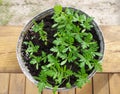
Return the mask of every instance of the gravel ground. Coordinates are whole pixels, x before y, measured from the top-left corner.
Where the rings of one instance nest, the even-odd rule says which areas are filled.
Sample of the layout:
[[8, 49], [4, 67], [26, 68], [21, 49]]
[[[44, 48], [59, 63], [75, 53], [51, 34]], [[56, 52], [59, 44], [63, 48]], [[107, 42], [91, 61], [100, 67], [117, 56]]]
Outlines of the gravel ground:
[[85, 12], [91, 16], [94, 17], [96, 22], [100, 25], [120, 25], [120, 0], [0, 0], [0, 25], [24, 25], [32, 18], [36, 15], [50, 8], [54, 7], [55, 4], [61, 4], [62, 6], [66, 6], [73, 7], [77, 9], [79, 9]]

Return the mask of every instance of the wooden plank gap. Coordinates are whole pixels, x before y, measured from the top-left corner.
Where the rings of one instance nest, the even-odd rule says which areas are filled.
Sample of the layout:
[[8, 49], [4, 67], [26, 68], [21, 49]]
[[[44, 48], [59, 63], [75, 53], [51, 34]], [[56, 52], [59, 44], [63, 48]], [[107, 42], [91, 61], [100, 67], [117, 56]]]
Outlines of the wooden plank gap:
[[120, 94], [120, 73], [115, 74], [117, 73], [112, 73], [114, 74], [109, 74], [109, 78], [110, 88], [110, 94]]
[[94, 94], [94, 84], [93, 77], [91, 78], [92, 88], [92, 94]]
[[9, 79], [8, 90], [8, 94], [9, 94], [10, 86], [10, 79], [11, 73], [9, 73]]
[[92, 80], [90, 80], [90, 82], [86, 84], [80, 89], [81, 88], [76, 88], [76, 94], [93, 94], [92, 91]]
[[96, 74], [93, 78], [93, 80], [94, 84], [93, 82], [94, 88], [94, 94], [109, 94], [109, 86], [108, 82], [109, 84], [108, 78], [108, 74]]
[[108, 84], [109, 90], [109, 94], [111, 94], [110, 91], [110, 75], [114, 73], [108, 73]]
[[25, 94], [39, 94], [37, 86], [34, 84], [33, 85], [33, 81], [32, 83], [29, 79], [26, 78], [26, 87]]
[[25, 76], [22, 74], [11, 74], [10, 79], [10, 83], [9, 94], [24, 94], [25, 84]]
[[25, 76], [25, 81], [24, 90], [24, 94], [26, 94], [26, 78]]

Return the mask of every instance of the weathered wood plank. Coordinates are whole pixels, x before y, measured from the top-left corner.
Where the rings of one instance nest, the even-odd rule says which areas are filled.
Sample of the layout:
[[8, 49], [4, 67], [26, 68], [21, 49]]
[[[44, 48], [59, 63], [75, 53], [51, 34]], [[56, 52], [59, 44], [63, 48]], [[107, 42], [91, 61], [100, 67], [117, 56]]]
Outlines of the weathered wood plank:
[[105, 41], [105, 53], [103, 63], [103, 72], [120, 72], [120, 59], [119, 61], [120, 57], [120, 26], [101, 26], [103, 33]]
[[10, 81], [9, 94], [24, 94], [25, 90], [25, 76], [22, 74], [11, 74], [10, 77]]
[[[46, 89], [44, 89], [42, 93], [43, 94], [53, 94], [52, 90]], [[55, 93], [58, 94], [58, 92]]]
[[16, 55], [16, 46], [18, 37], [21, 30], [21, 27], [11, 26], [0, 26], [0, 72], [19, 72], [21, 71], [17, 62]]
[[108, 74], [96, 74], [93, 78], [93, 88], [94, 92], [93, 90], [94, 93], [92, 94], [109, 94], [109, 85]]
[[39, 94], [37, 86], [32, 83], [31, 81], [26, 78], [26, 90], [25, 94]]
[[92, 81], [91, 79], [90, 83], [88, 83], [80, 89], [81, 88], [76, 88], [76, 94], [93, 94], [92, 91]]
[[7, 73], [0, 73], [0, 94], [8, 94], [9, 92], [8, 93], [9, 81], [9, 74]]
[[[35, 85], [30, 81], [26, 78], [26, 93], [24, 94], [40, 94], [36, 85]], [[42, 93], [43, 94], [53, 94], [52, 90], [44, 89]], [[58, 94], [57, 91], [56, 94]]]
[[[0, 26], [0, 72], [21, 72], [21, 71], [17, 62], [15, 51], [16, 51], [16, 46], [17, 40], [21, 30], [22, 30], [22, 27], [20, 26]], [[101, 26], [101, 30], [102, 29], [105, 41], [105, 53], [103, 63], [103, 72], [120, 72], [120, 60], [119, 62], [120, 54], [120, 49], [119, 51], [120, 45], [120, 26]], [[110, 57], [115, 57], [113, 58]]]
[[75, 94], [75, 88], [65, 91], [62, 91], [58, 93], [60, 94]]
[[120, 74], [111, 74], [109, 75], [110, 89], [110, 94], [120, 94]]
[[46, 89], [44, 89], [42, 93], [43, 94], [52, 94], [53, 93], [52, 90]]

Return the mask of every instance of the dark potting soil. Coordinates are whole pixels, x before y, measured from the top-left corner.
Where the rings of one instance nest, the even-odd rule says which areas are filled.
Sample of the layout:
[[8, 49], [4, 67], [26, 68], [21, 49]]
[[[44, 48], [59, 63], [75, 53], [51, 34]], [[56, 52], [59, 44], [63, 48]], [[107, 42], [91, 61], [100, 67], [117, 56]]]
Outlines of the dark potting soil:
[[[51, 28], [54, 23], [55, 22], [51, 19], [52, 15], [51, 15], [49, 16], [48, 16], [43, 19], [44, 23], [44, 29], [47, 33], [48, 43], [48, 45], [46, 45], [42, 42], [44, 41], [39, 40], [39, 36], [40, 38], [39, 34], [38, 34], [34, 32], [33, 31], [31, 27], [26, 33], [23, 40], [24, 42], [27, 41], [33, 41], [31, 42], [35, 45], [39, 45], [40, 47], [38, 52], [33, 54], [37, 56], [41, 55], [41, 51], [43, 51], [47, 53], [48, 54], [50, 54], [51, 53], [50, 48], [53, 47], [53, 43], [52, 43], [55, 38], [53, 36], [56, 32], [58, 30]], [[27, 48], [27, 47], [23, 42], [22, 47], [22, 51], [21, 49], [23, 59], [25, 62], [26, 67], [28, 68], [30, 73], [31, 73], [32, 76], [38, 76], [41, 70], [41, 68], [40, 66], [38, 70], [37, 70], [35, 65], [33, 65], [29, 63], [31, 59], [29, 57], [25, 52], [25, 51]], [[67, 65], [67, 68], [71, 68], [69, 67], [72, 66], [71, 70], [75, 72], [76, 72], [81, 69], [74, 63], [69, 63], [69, 65]], [[54, 87], [55, 83], [54, 80], [50, 77], [48, 77], [48, 79], [49, 83], [53, 85]], [[74, 84], [75, 80], [76, 82], [76, 77], [72, 76], [70, 78], [70, 83], [73, 84]], [[66, 79], [63, 84], [62, 83], [60, 87], [65, 87], [66, 83], [68, 79]], [[45, 65], [42, 61], [39, 66], [44, 65]], [[91, 70], [86, 73], [90, 74], [93, 70]], [[94, 29], [93, 28], [92, 32], [96, 31]], [[39, 23], [42, 21], [37, 21], [37, 23]], [[86, 69], [88, 68], [86, 65]], [[76, 44], [77, 46], [77, 43]]]
[[[52, 15], [45, 17], [43, 21], [44, 21], [44, 29], [43, 27], [44, 31], [48, 32], [47, 33], [48, 43], [46, 46], [43, 41], [39, 40], [39, 36], [40, 38], [39, 34], [34, 32], [31, 28], [27, 31], [23, 40], [24, 42], [27, 41], [33, 41], [31, 42], [35, 44], [33, 45], [39, 45], [40, 46], [38, 52], [33, 54], [37, 56], [41, 55], [42, 50], [43, 51], [47, 53], [47, 54], [51, 53], [50, 48], [54, 45], [52, 43], [55, 38], [52, 36], [55, 34], [56, 30], [52, 28], [51, 28], [54, 22], [53, 21], [51, 18]], [[22, 47], [22, 56], [24, 60], [26, 63], [25, 65], [28, 67], [29, 71], [30, 72], [32, 76], [38, 76], [41, 70], [40, 66], [38, 70], [36, 70], [36, 66], [29, 63], [31, 59], [29, 57], [26, 53], [25, 51], [27, 48], [27, 47], [23, 42]], [[44, 63], [42, 62], [39, 64], [44, 65]], [[37, 23], [39, 23], [42, 21], [37, 21]]]

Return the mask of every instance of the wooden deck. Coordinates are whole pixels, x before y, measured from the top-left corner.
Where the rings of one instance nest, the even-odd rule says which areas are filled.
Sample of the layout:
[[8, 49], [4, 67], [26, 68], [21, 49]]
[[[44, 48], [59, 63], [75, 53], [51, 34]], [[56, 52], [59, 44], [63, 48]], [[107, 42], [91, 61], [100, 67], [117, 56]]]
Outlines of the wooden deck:
[[[101, 26], [101, 30], [102, 29], [105, 41], [105, 54], [103, 62], [103, 72], [99, 73], [96, 74], [91, 80], [91, 82], [86, 85], [81, 89], [75, 88], [77, 89], [72, 89], [68, 91], [65, 91], [57, 92], [57, 94], [120, 94], [120, 26]], [[22, 73], [20, 68], [17, 62], [16, 55], [16, 45], [18, 37], [22, 29], [22, 26], [0, 26], [0, 94], [39, 94], [38, 91], [37, 87], [27, 79], [23, 73]], [[46, 89], [41, 93], [44, 94], [52, 94], [52, 91]]]
[[[97, 73], [91, 80], [91, 82], [87, 84], [81, 89], [78, 88], [74, 89], [73, 89], [66, 91], [57, 92], [56, 94], [120, 94], [120, 73], [108, 73], [110, 74]], [[24, 75], [25, 74], [19, 73], [0, 73], [0, 94], [39, 94], [38, 91], [37, 87], [27, 79]], [[42, 93], [43, 94], [52, 94], [52, 91], [50, 90], [45, 89]]]

